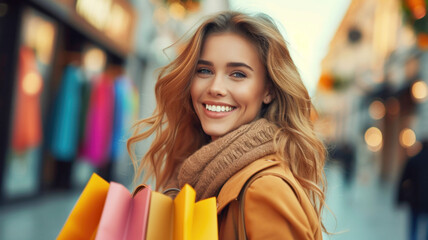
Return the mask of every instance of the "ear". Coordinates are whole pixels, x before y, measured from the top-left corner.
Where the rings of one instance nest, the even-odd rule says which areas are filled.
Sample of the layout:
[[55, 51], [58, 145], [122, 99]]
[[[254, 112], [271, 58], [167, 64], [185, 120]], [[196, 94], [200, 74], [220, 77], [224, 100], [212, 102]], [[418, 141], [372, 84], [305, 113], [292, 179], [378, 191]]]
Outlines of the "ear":
[[268, 96], [267, 96], [263, 99], [263, 103], [265, 104], [269, 104], [270, 103], [272, 99], [271, 98], [269, 94]]
[[271, 89], [271, 87], [269, 87], [266, 91], [265, 95], [263, 99], [263, 103], [266, 104], [268, 104], [272, 101], [273, 97]]

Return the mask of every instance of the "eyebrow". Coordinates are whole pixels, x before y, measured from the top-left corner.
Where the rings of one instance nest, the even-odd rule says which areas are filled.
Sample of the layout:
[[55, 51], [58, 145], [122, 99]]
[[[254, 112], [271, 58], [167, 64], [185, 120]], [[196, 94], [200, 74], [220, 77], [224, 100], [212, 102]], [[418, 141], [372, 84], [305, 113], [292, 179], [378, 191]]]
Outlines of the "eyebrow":
[[[244, 63], [240, 62], [231, 62], [226, 64], [227, 67], [245, 67], [251, 70], [252, 71], [254, 71], [253, 68], [252, 68], [248, 65]], [[198, 64], [206, 65], [209, 66], [213, 66], [213, 63], [212, 62], [200, 59], [199, 61], [198, 59]]]

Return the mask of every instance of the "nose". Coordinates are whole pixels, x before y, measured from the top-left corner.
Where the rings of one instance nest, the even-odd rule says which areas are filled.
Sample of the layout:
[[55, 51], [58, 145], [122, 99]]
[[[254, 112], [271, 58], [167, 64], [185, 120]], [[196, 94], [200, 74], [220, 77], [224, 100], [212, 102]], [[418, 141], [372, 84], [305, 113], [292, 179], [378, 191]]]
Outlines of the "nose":
[[225, 80], [222, 75], [217, 74], [211, 81], [211, 83], [208, 89], [210, 95], [217, 97], [218, 96], [224, 96], [227, 94], [227, 90]]

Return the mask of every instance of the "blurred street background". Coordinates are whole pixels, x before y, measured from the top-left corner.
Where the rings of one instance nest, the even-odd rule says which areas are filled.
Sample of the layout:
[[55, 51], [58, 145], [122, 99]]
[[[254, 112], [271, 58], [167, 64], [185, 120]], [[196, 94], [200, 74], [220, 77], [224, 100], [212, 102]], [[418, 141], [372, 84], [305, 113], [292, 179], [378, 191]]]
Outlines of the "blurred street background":
[[[170, 47], [206, 16], [224, 10], [237, 10], [250, 13], [261, 12], [267, 13], [276, 21], [287, 42], [317, 111], [313, 116], [314, 125], [330, 151], [325, 169], [328, 186], [326, 194], [328, 208], [324, 211], [323, 220], [331, 235], [324, 234], [324, 239], [377, 239], [400, 240], [408, 239], [412, 208], [407, 204], [409, 180], [401, 178], [409, 160], [419, 156], [428, 137], [428, 18], [426, 14], [428, 0], [148, 0], [0, 0], [0, 240], [36, 239], [55, 239], [91, 174], [95, 172], [107, 180], [121, 183], [132, 190], [133, 168], [126, 149], [126, 141], [131, 133], [130, 129], [135, 120], [150, 116], [155, 106], [154, 87], [158, 68], [168, 63], [180, 48], [180, 43]], [[137, 146], [137, 157], [143, 156], [151, 141], [147, 140]], [[428, 222], [417, 234], [428, 234]], [[419, 167], [419, 171], [428, 176], [428, 170]], [[422, 158], [428, 162], [426, 153]], [[409, 177], [416, 175], [414, 170]]]

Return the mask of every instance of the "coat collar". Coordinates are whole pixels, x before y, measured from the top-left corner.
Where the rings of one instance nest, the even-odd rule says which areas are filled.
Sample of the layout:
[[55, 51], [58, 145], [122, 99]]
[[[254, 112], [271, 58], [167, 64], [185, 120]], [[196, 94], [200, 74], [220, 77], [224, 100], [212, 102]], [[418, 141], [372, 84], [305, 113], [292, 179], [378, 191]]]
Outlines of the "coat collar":
[[249, 178], [258, 172], [263, 170], [280, 164], [280, 162], [275, 155], [269, 155], [255, 161], [234, 175], [223, 185], [217, 198], [217, 212], [220, 213], [226, 205], [227, 206], [231, 202], [238, 199], [238, 197], [242, 188]]

